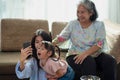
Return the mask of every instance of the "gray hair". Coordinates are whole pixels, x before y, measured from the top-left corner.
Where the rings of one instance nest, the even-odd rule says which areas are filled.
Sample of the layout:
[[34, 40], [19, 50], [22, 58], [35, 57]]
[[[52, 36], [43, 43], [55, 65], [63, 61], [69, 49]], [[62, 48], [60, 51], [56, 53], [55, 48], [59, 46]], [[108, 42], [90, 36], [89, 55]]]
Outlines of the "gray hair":
[[98, 14], [94, 3], [92, 1], [88, 0], [81, 0], [78, 5], [78, 8], [81, 4], [82, 5], [90, 12], [94, 14], [90, 17], [91, 22], [92, 21], [95, 21], [96, 19], [97, 17], [98, 19]]

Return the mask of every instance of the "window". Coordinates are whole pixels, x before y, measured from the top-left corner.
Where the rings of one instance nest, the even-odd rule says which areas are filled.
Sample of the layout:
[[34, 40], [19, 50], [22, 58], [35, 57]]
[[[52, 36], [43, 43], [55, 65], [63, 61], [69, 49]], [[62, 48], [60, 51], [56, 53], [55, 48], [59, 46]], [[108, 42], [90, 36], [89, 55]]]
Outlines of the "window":
[[[79, 0], [0, 0], [0, 18], [18, 18], [35, 19], [46, 19], [52, 21], [56, 20], [59, 21], [67, 21], [71, 20], [76, 19], [76, 11], [77, 5], [79, 2]], [[99, 19], [103, 19], [108, 18], [108, 7], [107, 0], [92, 0], [95, 4], [97, 8], [99, 15]]]

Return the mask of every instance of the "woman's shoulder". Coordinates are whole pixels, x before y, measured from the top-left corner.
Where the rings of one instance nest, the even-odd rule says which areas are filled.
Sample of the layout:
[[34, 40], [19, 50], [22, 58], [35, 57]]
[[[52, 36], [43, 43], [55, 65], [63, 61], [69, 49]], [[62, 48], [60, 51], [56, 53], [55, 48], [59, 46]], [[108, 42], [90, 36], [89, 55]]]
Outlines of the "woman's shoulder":
[[103, 21], [99, 21], [97, 20], [92, 23], [96, 24], [103, 24]]
[[80, 22], [76, 19], [72, 20], [68, 23], [75, 24]]
[[68, 26], [75, 27], [73, 26], [79, 25], [79, 21], [76, 19], [77, 20], [73, 20], [69, 21]]
[[94, 27], [98, 28], [101, 27], [99, 28], [104, 27], [105, 27], [104, 22], [102, 21], [94, 21], [93, 24]]
[[33, 64], [33, 65], [37, 63], [37, 60], [35, 58], [31, 58], [27, 60], [26, 59], [26, 63], [28, 63]]

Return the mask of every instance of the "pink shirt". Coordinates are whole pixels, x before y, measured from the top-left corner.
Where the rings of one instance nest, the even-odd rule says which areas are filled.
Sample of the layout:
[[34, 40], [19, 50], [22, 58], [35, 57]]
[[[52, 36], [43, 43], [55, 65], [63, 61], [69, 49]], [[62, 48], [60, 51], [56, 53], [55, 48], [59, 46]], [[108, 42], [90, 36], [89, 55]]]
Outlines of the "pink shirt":
[[45, 72], [51, 75], [56, 75], [56, 71], [60, 69], [62, 69], [65, 74], [67, 71], [68, 64], [67, 63], [65, 60], [61, 60], [55, 61], [51, 58], [49, 58], [44, 66], [41, 65], [41, 61], [40, 64], [40, 65], [44, 70]]

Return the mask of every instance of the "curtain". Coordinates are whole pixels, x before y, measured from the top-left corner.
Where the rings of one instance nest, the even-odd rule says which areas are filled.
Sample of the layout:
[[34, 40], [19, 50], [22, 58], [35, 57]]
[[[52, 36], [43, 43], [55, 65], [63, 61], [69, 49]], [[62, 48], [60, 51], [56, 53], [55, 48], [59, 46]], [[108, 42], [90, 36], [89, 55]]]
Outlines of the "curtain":
[[[45, 19], [49, 21], [49, 26], [51, 26], [51, 23], [54, 21], [64, 21], [68, 22], [69, 21], [77, 18], [76, 14], [77, 4], [78, 4], [80, 0], [0, 0], [0, 19], [5, 18], [16, 18], [33, 19]], [[98, 20], [100, 20], [107, 19], [108, 17], [108, 0], [91, 0], [95, 3], [99, 16]]]
[[[75, 19], [76, 19], [76, 12], [77, 4], [78, 4], [80, 0], [0, 0], [0, 18], [17, 18], [38, 19], [46, 19], [50, 21], [69, 21]], [[107, 1], [109, 0], [92, 0], [95, 4], [97, 8], [99, 14], [99, 18], [98, 19], [102, 20], [106, 18], [108, 18], [108, 6]]]
[[24, 0], [0, 0], [0, 18], [17, 18], [15, 17], [19, 18], [23, 18], [24, 12], [23, 14], [24, 10]]
[[117, 23], [119, 23], [120, 25], [120, 14], [119, 16], [120, 12], [120, 0], [110, 0], [109, 3], [109, 19], [114, 22]]

